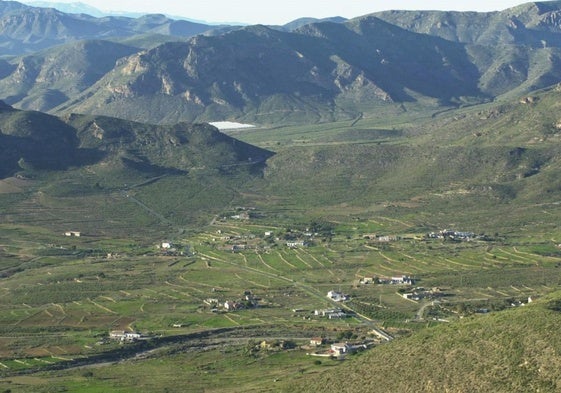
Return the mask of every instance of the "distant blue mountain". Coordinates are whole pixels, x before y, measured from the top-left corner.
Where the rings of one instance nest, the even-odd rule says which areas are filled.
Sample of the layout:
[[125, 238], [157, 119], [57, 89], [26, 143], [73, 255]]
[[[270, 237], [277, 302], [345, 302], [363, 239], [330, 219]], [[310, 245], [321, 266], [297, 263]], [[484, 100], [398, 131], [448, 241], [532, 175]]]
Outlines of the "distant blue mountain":
[[[34, 7], [53, 8], [65, 13], [84, 14], [90, 15], [95, 17], [116, 16], [123, 16], [133, 18], [137, 18], [146, 15], [145, 13], [122, 11], [103, 11], [87, 4], [81, 2], [65, 3], [45, 1], [20, 1], [23, 3]], [[165, 15], [176, 20], [184, 20], [196, 23], [213, 24], [202, 21], [188, 18], [181, 16]]]
[[65, 13], [86, 14], [97, 17], [107, 16], [108, 14], [96, 8], [84, 3], [80, 2], [68, 3], [64, 3], [44, 1], [22, 1], [22, 3], [35, 7], [54, 8], [60, 11]]

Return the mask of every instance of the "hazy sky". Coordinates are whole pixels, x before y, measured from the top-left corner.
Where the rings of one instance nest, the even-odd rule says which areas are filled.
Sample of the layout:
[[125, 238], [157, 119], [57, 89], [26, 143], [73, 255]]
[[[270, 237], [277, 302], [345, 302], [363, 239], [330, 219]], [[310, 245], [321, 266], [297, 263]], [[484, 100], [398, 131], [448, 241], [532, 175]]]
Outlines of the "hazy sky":
[[181, 1], [177, 0], [110, 0], [52, 0], [58, 2], [70, 3], [80, 1], [104, 11], [111, 10], [117, 11], [121, 10], [148, 13], [164, 13], [170, 15], [175, 15], [208, 22], [236, 22], [252, 24], [284, 24], [300, 17], [311, 17], [320, 18], [332, 16], [342, 16], [348, 18], [359, 16], [378, 11], [393, 9], [421, 10], [455, 10], [488, 11], [501, 10], [524, 3], [524, 0], [473, 0], [469, 1], [431, 0], [401, 0], [383, 1], [361, 0], [208, 0]]

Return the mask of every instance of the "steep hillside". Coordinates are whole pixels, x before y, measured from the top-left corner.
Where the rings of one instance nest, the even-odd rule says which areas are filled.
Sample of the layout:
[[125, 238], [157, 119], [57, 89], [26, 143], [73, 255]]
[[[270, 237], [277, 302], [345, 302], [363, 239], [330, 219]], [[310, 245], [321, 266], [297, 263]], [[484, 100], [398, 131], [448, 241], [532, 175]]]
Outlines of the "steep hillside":
[[69, 125], [75, 129], [80, 142], [80, 147], [104, 152], [111, 159], [118, 157], [127, 164], [136, 169], [145, 168], [148, 172], [161, 173], [168, 171], [174, 173], [186, 173], [195, 168], [199, 169], [218, 170], [232, 166], [263, 163], [272, 153], [234, 139], [220, 132], [213, 126], [206, 124], [194, 124], [180, 123], [170, 126], [157, 126], [106, 117], [72, 115], [66, 118]]
[[37, 169], [52, 170], [63, 170], [72, 165], [76, 165], [81, 162], [86, 163], [91, 161], [92, 157], [91, 152], [83, 151], [83, 155], [80, 157], [78, 146], [79, 142], [74, 129], [58, 118], [37, 112], [24, 112], [16, 110], [2, 103], [0, 110], [0, 177], [5, 178], [21, 171], [32, 173]]
[[358, 116], [358, 107], [392, 106], [394, 102], [415, 101], [415, 97], [421, 96], [445, 105], [466, 96], [482, 96], [477, 88], [477, 70], [469, 61], [462, 46], [436, 38], [410, 33], [373, 17], [348, 24], [326, 23], [308, 25], [293, 33], [282, 32], [262, 26], [254, 26], [213, 37], [197, 37], [186, 43], [169, 43], [129, 58], [77, 99], [58, 108], [59, 112], [104, 113], [127, 118], [138, 116], [143, 120], [171, 123], [182, 120], [217, 120], [234, 117], [249, 122], [268, 124], [279, 122], [325, 121], [340, 117], [351, 118]]
[[64, 170], [75, 167], [104, 163], [108, 170], [122, 171], [128, 168], [154, 176], [169, 173], [186, 173], [193, 168], [205, 168], [215, 170], [231, 166], [263, 162], [271, 153], [236, 140], [221, 133], [214, 127], [207, 124], [177, 124], [173, 126], [156, 126], [105, 117], [87, 117], [76, 115], [71, 115], [63, 119], [37, 112], [20, 111], [2, 103], [0, 114], [2, 124], [0, 131], [2, 159], [0, 176], [7, 177], [19, 173], [26, 177], [48, 170]]
[[79, 221], [84, 231], [112, 236], [128, 231], [136, 232], [139, 237], [161, 236], [162, 231], [168, 231], [172, 228], [196, 228], [209, 223], [213, 217], [228, 208], [232, 203], [243, 205], [242, 191], [246, 185], [261, 178], [266, 159], [271, 156], [271, 152], [244, 143], [221, 133], [212, 125], [182, 123], [169, 126], [159, 126], [132, 122], [108, 117], [71, 115], [60, 118], [36, 112], [16, 110], [2, 103], [0, 110], [0, 177], [2, 185], [18, 183], [19, 187], [2, 187], [3, 222], [18, 225], [27, 222], [39, 222], [50, 231], [65, 231], [70, 223]]
[[559, 111], [560, 93], [555, 88], [541, 93], [514, 100], [448, 112], [436, 116], [399, 123], [381, 124], [369, 119], [303, 127], [287, 127], [276, 130], [256, 130], [234, 132], [237, 138], [274, 149], [277, 154], [268, 160], [263, 180], [254, 184], [254, 194], [267, 196], [266, 200], [257, 199], [255, 204], [268, 211], [286, 210], [283, 214], [296, 218], [303, 213], [330, 216], [339, 212], [344, 215], [348, 210], [382, 212], [395, 218], [406, 217], [416, 226], [423, 228], [429, 223], [439, 226], [491, 228], [500, 231], [518, 231], [521, 226], [535, 228], [553, 228], [561, 213], [556, 207], [560, 197], [561, 183], [557, 175], [561, 167], [559, 141], [561, 137]]
[[335, 391], [346, 392], [490, 392], [526, 392], [530, 391], [555, 392], [561, 390], [561, 380], [557, 369], [561, 366], [561, 341], [556, 332], [561, 319], [559, 308], [559, 294], [537, 303], [487, 316], [471, 317], [459, 322], [425, 330], [408, 338], [380, 346], [373, 350], [336, 368], [303, 378], [280, 391], [321, 392]]
[[117, 60], [137, 52], [137, 48], [114, 43], [107, 41], [81, 41], [54, 48], [31, 55], [24, 56], [10, 61], [6, 68], [10, 68], [9, 72], [0, 82], [0, 89], [4, 95], [6, 103], [17, 106], [22, 109], [32, 109], [46, 112], [85, 90], [93, 84], [113, 68]]
[[389, 11], [372, 14], [381, 19], [410, 31], [443, 38], [449, 41], [465, 44], [470, 57], [480, 73], [479, 84], [481, 91], [492, 96], [507, 94], [515, 96], [559, 82], [561, 58], [559, 49], [561, 45], [560, 11], [561, 1], [527, 3], [504, 11], [487, 13], [430, 11]]
[[561, 1], [549, 1], [547, 2], [531, 2], [499, 12], [480, 13], [470, 12], [424, 11], [388, 11], [372, 14], [379, 18], [408, 30], [416, 32], [440, 37], [450, 41], [487, 46], [514, 44], [534, 47], [553, 46], [557, 47], [561, 45], [560, 30]]

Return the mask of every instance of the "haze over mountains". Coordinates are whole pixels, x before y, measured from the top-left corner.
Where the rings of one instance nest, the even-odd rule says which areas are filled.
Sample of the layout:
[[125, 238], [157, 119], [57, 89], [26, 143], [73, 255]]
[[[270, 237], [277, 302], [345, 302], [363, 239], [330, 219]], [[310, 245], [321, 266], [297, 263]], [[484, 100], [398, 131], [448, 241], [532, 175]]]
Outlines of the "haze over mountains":
[[218, 27], [171, 19], [161, 15], [150, 15], [135, 19], [124, 17], [93, 17], [81, 14], [66, 14], [52, 9], [31, 7], [15, 2], [0, 2], [1, 28], [0, 97], [15, 107], [61, 114], [72, 112], [101, 114], [155, 123], [173, 123], [179, 121], [204, 121], [237, 120], [259, 124], [314, 122], [368, 116], [381, 110], [397, 112], [425, 108], [451, 107], [488, 101], [505, 96], [519, 95], [561, 82], [561, 1], [529, 3], [500, 12], [482, 13], [467, 12], [395, 11], [382, 12], [349, 20], [339, 19], [321, 22], [305, 19], [283, 26]]
[[[121, 11], [113, 11], [101, 10], [95, 7], [85, 3], [79, 2], [64, 3], [60, 2], [38, 1], [24, 1], [23, 3], [33, 7], [50, 8], [54, 8], [64, 13], [79, 14], [86, 14], [96, 17], [121, 16], [135, 18], [145, 15], [144, 13]], [[171, 17], [174, 19], [184, 19], [199, 23], [203, 23], [205, 22], [178, 17]]]
[[[63, 3], [59, 2], [37, 1], [31, 1], [27, 2], [22, 3], [33, 7], [50, 8], [54, 8], [65, 13], [86, 14], [97, 17], [109, 16], [111, 15], [87, 4], [81, 2]], [[136, 15], [126, 15], [133, 17]]]

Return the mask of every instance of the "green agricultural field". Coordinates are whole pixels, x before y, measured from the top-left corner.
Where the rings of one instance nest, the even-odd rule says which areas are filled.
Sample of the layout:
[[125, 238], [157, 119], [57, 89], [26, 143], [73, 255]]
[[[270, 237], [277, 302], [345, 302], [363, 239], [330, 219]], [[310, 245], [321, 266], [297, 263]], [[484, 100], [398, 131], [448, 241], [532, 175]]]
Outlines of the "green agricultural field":
[[[561, 281], [561, 261], [553, 243], [545, 243], [539, 238], [525, 240], [507, 236], [466, 242], [427, 238], [422, 233], [408, 234], [407, 228], [415, 228], [416, 224], [383, 216], [355, 222], [332, 223], [328, 234], [308, 234], [308, 247], [287, 247], [285, 238], [303, 235], [297, 230], [307, 225], [275, 226], [266, 215], [245, 221], [224, 218], [194, 235], [176, 233], [173, 237], [175, 244], [189, 245], [189, 255], [165, 251], [156, 247], [166, 236], [145, 244], [119, 239], [70, 238], [33, 227], [2, 226], [4, 238], [21, 238], [2, 252], [10, 256], [4, 269], [7, 273], [2, 282], [2, 306], [0, 351], [5, 378], [12, 378], [24, 370], [46, 370], [53, 367], [52, 362], [88, 359], [107, 352], [120, 353], [117, 343], [98, 344], [112, 330], [136, 330], [154, 337], [172, 337], [217, 329], [268, 328], [275, 325], [277, 339], [295, 337], [302, 343], [318, 334], [336, 339], [337, 332], [358, 329], [366, 337], [370, 326], [377, 326], [397, 335], [435, 325], [431, 315], [450, 320], [480, 308], [501, 309], [513, 302], [543, 296], [557, 289]], [[366, 277], [381, 279], [401, 275], [415, 277], [417, 287], [439, 288], [437, 297], [415, 301], [402, 296], [412, 288], [397, 285], [360, 282]], [[126, 378], [110, 385], [101, 382], [104, 378], [83, 377], [71, 372], [60, 382], [69, 387], [81, 384], [94, 390], [109, 386], [127, 391]], [[228, 300], [243, 302], [243, 294], [249, 291], [257, 300], [257, 306], [234, 311], [226, 311], [221, 304]], [[315, 310], [341, 307], [352, 315], [339, 321], [313, 316]], [[154, 359], [136, 361], [128, 365], [141, 374], [160, 363], [158, 356]], [[294, 367], [308, 369], [312, 363], [302, 352], [295, 351], [293, 366], [287, 365], [283, 373]], [[331, 289], [349, 294], [352, 300], [339, 304], [331, 301], [325, 296]], [[213, 382], [216, 389], [223, 388], [236, 374]], [[191, 362], [185, 356], [164, 360], [177, 365]], [[243, 389], [259, 391], [248, 378], [239, 378], [247, 382]], [[374, 233], [391, 237], [390, 241], [372, 239]], [[14, 261], [25, 256], [28, 260], [18, 265]], [[242, 334], [242, 343], [254, 339]], [[49, 374], [43, 374], [40, 381], [47, 382]], [[216, 299], [218, 304], [211, 304], [208, 299]], [[265, 229], [274, 235], [265, 237]], [[232, 244], [240, 248], [232, 253]], [[92, 372], [97, 376], [104, 368]], [[206, 384], [202, 377], [199, 388]]]
[[[66, 391], [183, 391], [189, 385], [192, 391], [282, 391], [287, 379], [304, 379], [340, 368], [341, 362], [307, 355], [312, 336], [367, 345], [372, 352], [382, 343], [378, 328], [396, 339], [383, 347], [489, 312], [490, 318], [550, 296], [561, 285], [561, 213], [557, 197], [558, 149], [554, 139], [538, 144], [502, 144], [507, 116], [536, 125], [519, 114], [513, 106], [501, 107], [501, 115], [481, 124], [482, 135], [465, 144], [469, 116], [481, 117], [493, 108], [461, 109], [454, 117], [438, 116], [425, 123], [404, 117], [392, 125], [369, 119], [297, 128], [239, 131], [236, 136], [276, 152], [264, 162], [192, 167], [185, 173], [144, 172], [108, 161], [62, 172], [36, 171], [33, 180], [24, 180], [0, 195], [0, 387], [16, 392]], [[108, 338], [111, 331], [134, 331], [145, 335], [139, 342], [122, 342]], [[446, 229], [473, 233], [469, 240], [426, 236]], [[332, 290], [349, 297], [340, 303], [326, 296]], [[406, 276], [414, 281], [406, 285], [391, 283], [392, 278]], [[364, 353], [356, 353], [346, 359], [359, 362]], [[67, 231], [80, 231], [80, 236], [65, 236]], [[502, 130], [495, 140], [490, 130]]]

